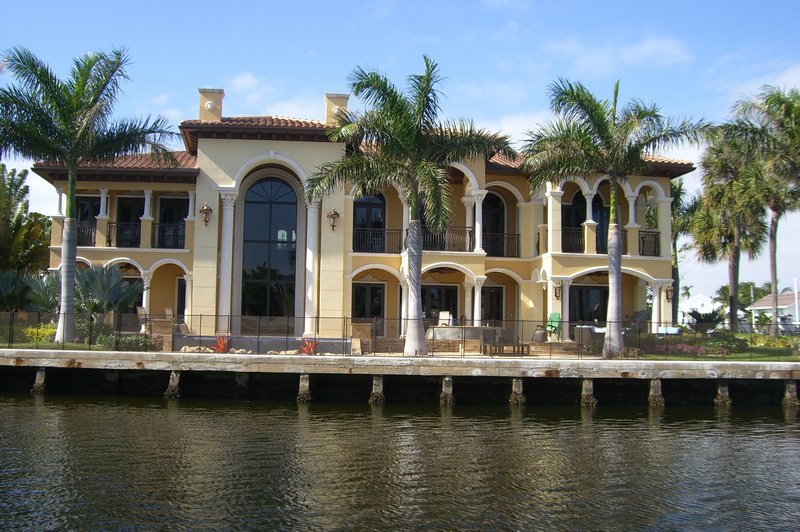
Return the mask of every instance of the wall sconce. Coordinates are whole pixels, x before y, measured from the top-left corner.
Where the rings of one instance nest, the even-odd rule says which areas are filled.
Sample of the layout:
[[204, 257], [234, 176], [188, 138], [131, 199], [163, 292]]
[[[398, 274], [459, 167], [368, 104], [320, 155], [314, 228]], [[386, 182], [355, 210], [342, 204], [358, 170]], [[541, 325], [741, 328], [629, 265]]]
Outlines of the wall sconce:
[[213, 213], [213, 209], [209, 206], [207, 201], [199, 211], [205, 226], [207, 226], [209, 222], [211, 214]]
[[553, 286], [554, 286], [554, 296], [556, 300], [560, 300], [561, 295], [562, 293], [563, 283], [560, 279], [559, 281], [555, 282]]
[[666, 302], [671, 302], [674, 294], [674, 289], [673, 285], [670, 284], [666, 289], [665, 294]]
[[336, 210], [334, 207], [327, 215], [327, 217], [330, 223], [331, 229], [333, 231], [335, 231], [335, 229], [337, 222], [340, 217], [340, 215]]

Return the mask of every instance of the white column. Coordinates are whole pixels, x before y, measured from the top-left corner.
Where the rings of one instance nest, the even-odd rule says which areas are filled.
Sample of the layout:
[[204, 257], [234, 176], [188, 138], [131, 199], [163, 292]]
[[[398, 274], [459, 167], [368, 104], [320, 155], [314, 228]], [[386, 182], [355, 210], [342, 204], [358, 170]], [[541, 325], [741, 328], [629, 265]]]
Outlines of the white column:
[[476, 276], [475, 281], [475, 290], [473, 306], [473, 325], [477, 326], [481, 326], [482, 312], [481, 306], [482, 302], [482, 297], [481, 290], [483, 285], [487, 278], [486, 276]]
[[569, 341], [569, 330], [570, 300], [569, 295], [571, 280], [566, 279], [562, 279], [561, 305], [562, 311], [561, 317], [562, 323], [562, 341]]
[[547, 227], [548, 231], [548, 251], [552, 253], [561, 253], [562, 249], [561, 202], [563, 191], [559, 190], [551, 190], [546, 193], [547, 199], [547, 219], [548, 223]]
[[221, 193], [222, 207], [221, 228], [219, 258], [219, 293], [217, 331], [221, 333], [230, 333], [229, 328], [231, 308], [232, 274], [234, 215], [234, 208], [236, 200], [236, 193]]
[[653, 297], [652, 302], [651, 327], [651, 331], [653, 334], [657, 334], [661, 319], [661, 305], [662, 291], [663, 283], [651, 283]]
[[408, 204], [403, 201], [402, 204], [402, 224], [401, 247], [401, 252], [405, 247], [405, 243], [409, 226], [409, 221], [410, 217], [409, 208]]
[[[461, 200], [464, 205], [466, 213], [466, 227], [474, 232], [474, 213], [473, 208], [475, 205], [475, 199], [472, 197], [462, 197]], [[469, 248], [469, 240], [467, 239], [466, 243], [466, 247], [465, 251], [472, 251]]]
[[628, 222], [627, 226], [633, 226], [638, 227], [636, 220], [636, 211], [635, 207], [637, 196], [635, 195], [625, 195], [628, 202], [628, 215], [629, 213]]
[[63, 190], [59, 188], [58, 190], [57, 188], [58, 202], [58, 211], [57, 211], [59, 216], [63, 216], [63, 194], [64, 196]]
[[406, 280], [402, 279], [400, 283], [401, 291], [401, 319], [400, 336], [403, 337], [405, 336], [407, 327], [408, 309], [408, 284]]
[[189, 323], [192, 312], [191, 309], [192, 302], [193, 278], [193, 273], [189, 272], [183, 276], [185, 283], [184, 312], [184, 323]]
[[466, 279], [463, 284], [465, 291], [465, 308], [464, 312], [465, 316], [465, 325], [471, 321], [473, 314], [473, 299], [472, 290], [475, 285], [474, 281], [471, 279]]
[[595, 193], [585, 193], [584, 196], [586, 203], [586, 219], [585, 221], [589, 222], [593, 222], [593, 208], [592, 204]]
[[315, 336], [314, 321], [315, 311], [314, 307], [315, 281], [315, 269], [316, 259], [319, 247], [319, 227], [320, 205], [317, 201], [307, 205], [307, 236], [306, 240], [305, 275], [305, 310], [304, 331], [303, 336]]
[[483, 253], [484, 251], [482, 247], [482, 203], [487, 194], [487, 191], [478, 191], [473, 193], [473, 197], [475, 198], [475, 218], [474, 222], [475, 230], [474, 228], [475, 236], [475, 252]]
[[143, 214], [141, 218], [143, 220], [152, 220], [152, 190], [148, 189], [144, 189], [144, 203]]
[[[147, 314], [150, 315], [150, 284], [152, 280], [152, 273], [146, 271], [141, 273], [143, 289], [142, 296], [142, 306]], [[139, 333], [146, 333], [146, 326], [143, 322]]]
[[[108, 189], [100, 189], [100, 204], [98, 217], [108, 217]], [[61, 211], [61, 204], [60, 200], [61, 197], [59, 193], [59, 214]]]
[[195, 212], [195, 199], [196, 191], [188, 191], [188, 200], [189, 198], [188, 207], [188, 213], [184, 221], [191, 221], [195, 219], [194, 210]]

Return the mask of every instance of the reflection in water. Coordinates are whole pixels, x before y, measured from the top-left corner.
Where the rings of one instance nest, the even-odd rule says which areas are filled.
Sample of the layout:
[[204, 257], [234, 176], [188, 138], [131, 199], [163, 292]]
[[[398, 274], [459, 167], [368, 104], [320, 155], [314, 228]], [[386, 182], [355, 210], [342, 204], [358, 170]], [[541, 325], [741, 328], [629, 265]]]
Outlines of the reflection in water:
[[319, 404], [301, 405], [260, 402], [164, 401], [151, 399], [2, 396], [0, 400], [0, 529], [237, 528], [290, 529], [502, 528], [509, 529], [685, 528], [794, 527], [800, 514], [800, 441], [796, 409], [633, 408], [493, 407], [440, 407]]

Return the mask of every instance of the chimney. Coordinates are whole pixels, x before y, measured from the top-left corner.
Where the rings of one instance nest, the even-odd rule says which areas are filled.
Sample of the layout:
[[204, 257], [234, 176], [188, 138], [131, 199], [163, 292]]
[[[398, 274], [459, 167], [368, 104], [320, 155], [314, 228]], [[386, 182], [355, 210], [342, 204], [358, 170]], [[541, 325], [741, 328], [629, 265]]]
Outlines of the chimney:
[[346, 111], [349, 97], [349, 94], [344, 94], [326, 93], [324, 98], [325, 100], [325, 123], [329, 125], [333, 125], [337, 123], [337, 115], [340, 110]]
[[209, 89], [199, 88], [200, 99], [199, 104], [199, 119], [203, 121], [221, 121], [222, 113], [222, 101], [224, 97], [224, 90], [220, 89]]

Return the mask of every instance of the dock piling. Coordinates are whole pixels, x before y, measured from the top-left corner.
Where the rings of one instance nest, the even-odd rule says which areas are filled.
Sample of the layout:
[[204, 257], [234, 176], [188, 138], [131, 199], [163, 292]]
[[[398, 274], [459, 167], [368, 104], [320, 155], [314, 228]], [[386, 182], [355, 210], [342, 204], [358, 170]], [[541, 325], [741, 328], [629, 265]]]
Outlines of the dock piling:
[[794, 380], [787, 380], [785, 386], [785, 390], [784, 397], [782, 402], [783, 406], [788, 407], [796, 407], [800, 406], [800, 401], [798, 401], [797, 388], [797, 382]]
[[250, 377], [248, 373], [237, 373], [235, 376], [235, 386], [234, 395], [239, 398], [243, 398], [249, 396], [249, 383]]
[[454, 404], [453, 381], [451, 376], [445, 376], [442, 380], [442, 387], [440, 395], [440, 405], [450, 405]]
[[593, 379], [582, 379], [582, 388], [580, 402], [581, 406], [586, 407], [595, 407], [598, 403], [593, 393]]
[[714, 404], [718, 406], [730, 406], [732, 403], [729, 392], [728, 382], [724, 380], [720, 380], [718, 383], [717, 394], [715, 399]]
[[385, 397], [383, 389], [383, 375], [374, 375], [373, 378], [372, 389], [370, 397], [368, 403], [371, 405], [383, 405], [385, 402]]
[[516, 406], [525, 404], [526, 400], [523, 391], [523, 379], [519, 378], [512, 378], [512, 390], [509, 399], [509, 404]]
[[38, 368], [36, 372], [35, 377], [34, 383], [31, 389], [31, 394], [36, 395], [45, 394], [45, 368]]
[[297, 397], [297, 403], [305, 403], [310, 401], [313, 399], [310, 393], [310, 374], [301, 374], [299, 378], [299, 389]]
[[655, 378], [650, 380], [650, 389], [648, 397], [648, 404], [652, 407], [661, 407], [665, 404], [662, 392], [661, 378]]
[[177, 399], [180, 395], [180, 381], [181, 371], [174, 370], [170, 372], [169, 382], [164, 394], [164, 397], [168, 399]]

